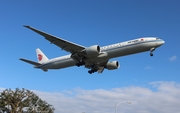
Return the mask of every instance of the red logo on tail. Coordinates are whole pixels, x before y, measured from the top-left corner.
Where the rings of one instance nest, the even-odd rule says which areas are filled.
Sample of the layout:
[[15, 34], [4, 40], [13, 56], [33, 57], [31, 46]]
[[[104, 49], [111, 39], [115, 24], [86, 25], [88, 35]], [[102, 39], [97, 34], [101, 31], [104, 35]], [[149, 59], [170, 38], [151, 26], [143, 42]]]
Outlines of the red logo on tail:
[[38, 54], [38, 60], [41, 61], [43, 57], [41, 54]]

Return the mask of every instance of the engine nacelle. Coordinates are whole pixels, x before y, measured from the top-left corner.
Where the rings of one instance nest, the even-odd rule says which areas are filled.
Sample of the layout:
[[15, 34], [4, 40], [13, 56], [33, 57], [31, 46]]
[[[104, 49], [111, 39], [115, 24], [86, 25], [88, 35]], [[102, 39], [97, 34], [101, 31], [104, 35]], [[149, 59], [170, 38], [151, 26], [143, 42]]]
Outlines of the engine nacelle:
[[85, 50], [85, 53], [88, 55], [99, 55], [100, 51], [100, 47], [98, 45], [94, 45], [89, 47], [88, 46]]
[[111, 61], [113, 62], [109, 62], [106, 64], [106, 68], [109, 70], [112, 70], [117, 69], [121, 66], [120, 65], [118, 61]]

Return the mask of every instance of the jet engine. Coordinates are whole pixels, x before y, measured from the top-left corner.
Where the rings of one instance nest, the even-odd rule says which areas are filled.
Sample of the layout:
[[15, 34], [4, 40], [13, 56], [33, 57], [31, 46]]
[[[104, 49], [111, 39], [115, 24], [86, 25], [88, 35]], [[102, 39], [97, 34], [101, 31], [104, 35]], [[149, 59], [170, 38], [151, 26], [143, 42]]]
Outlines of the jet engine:
[[98, 45], [95, 45], [88, 47], [85, 49], [85, 53], [88, 55], [94, 55], [92, 56], [96, 55], [99, 55], [100, 51], [100, 47]]
[[113, 62], [108, 62], [105, 67], [106, 68], [109, 70], [112, 70], [117, 69], [121, 66], [120, 65], [118, 61], [111, 61]]

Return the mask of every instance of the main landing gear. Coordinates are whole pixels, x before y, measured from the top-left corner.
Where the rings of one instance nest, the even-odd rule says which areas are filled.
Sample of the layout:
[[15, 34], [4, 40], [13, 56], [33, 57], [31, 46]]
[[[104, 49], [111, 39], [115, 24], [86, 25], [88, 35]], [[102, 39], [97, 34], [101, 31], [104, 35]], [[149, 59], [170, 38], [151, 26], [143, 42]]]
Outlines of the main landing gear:
[[150, 56], [153, 56], [153, 52], [155, 49], [156, 48], [151, 48], [150, 51]]
[[84, 61], [83, 61], [79, 62], [75, 65], [79, 67], [86, 64], [85, 63]]
[[87, 68], [91, 69], [87, 72], [90, 74], [91, 74], [98, 71], [98, 69], [96, 65], [89, 65], [89, 67]]
[[87, 72], [90, 74], [91, 74], [95, 72], [97, 72], [97, 70], [96, 69], [92, 69]]

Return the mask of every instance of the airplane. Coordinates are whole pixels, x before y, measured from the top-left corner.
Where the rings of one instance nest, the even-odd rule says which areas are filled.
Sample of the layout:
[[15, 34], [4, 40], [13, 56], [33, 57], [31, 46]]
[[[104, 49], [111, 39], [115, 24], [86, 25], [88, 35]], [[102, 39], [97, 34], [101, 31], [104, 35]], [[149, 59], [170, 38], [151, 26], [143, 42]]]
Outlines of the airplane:
[[105, 70], [103, 69], [113, 70], [117, 69], [120, 67], [120, 63], [117, 61], [108, 61], [112, 58], [125, 56], [142, 52], [150, 51], [150, 56], [153, 56], [153, 51], [157, 48], [165, 43], [165, 41], [159, 38], [155, 37], [145, 37], [127, 41], [114, 44], [101, 47], [98, 45], [93, 45], [89, 47], [87, 47], [77, 44], [71, 42], [57, 37], [44, 32], [34, 28], [30, 26], [23, 26], [41, 35], [52, 44], [54, 44], [63, 50], [64, 50], [71, 53], [71, 54], [51, 59], [48, 59], [46, 55], [38, 48], [37, 47], [36, 51], [38, 62], [36, 62], [22, 58], [19, 59], [27, 63], [34, 65], [34, 68], [38, 68], [41, 69], [46, 72], [50, 69], [60, 69], [69, 67], [74, 66], [84, 66], [89, 69], [88, 73], [91, 74], [95, 72], [101, 73]]

